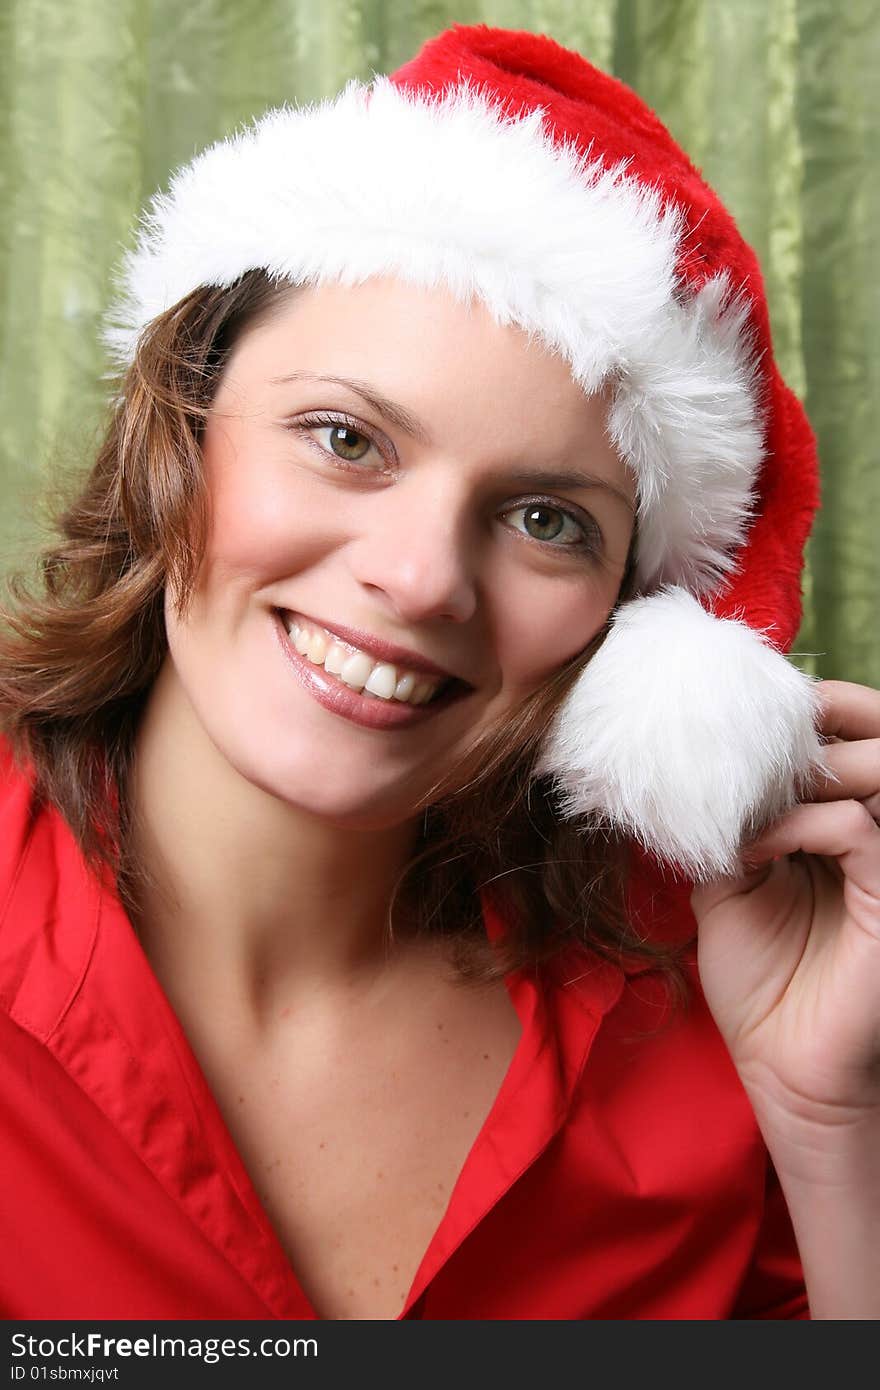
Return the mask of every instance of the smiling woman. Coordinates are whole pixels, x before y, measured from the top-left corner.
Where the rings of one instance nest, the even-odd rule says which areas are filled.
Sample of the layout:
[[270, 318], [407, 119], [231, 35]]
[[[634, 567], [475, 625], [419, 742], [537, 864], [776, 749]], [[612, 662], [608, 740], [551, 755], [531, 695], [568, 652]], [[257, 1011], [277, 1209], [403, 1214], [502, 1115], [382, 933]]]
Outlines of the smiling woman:
[[[138, 917], [138, 880], [149, 874], [131, 825], [136, 729], [143, 748], [153, 723], [146, 715], [175, 688], [201, 715], [202, 730], [226, 749], [231, 765], [290, 805], [304, 804], [353, 826], [425, 812], [392, 924], [397, 932], [423, 919], [456, 941], [459, 969], [484, 978], [559, 949], [572, 930], [617, 955], [622, 942], [675, 973], [674, 954], [630, 928], [622, 900], [626, 842], [558, 820], [552, 795], [531, 785], [528, 762], [554, 708], [604, 634], [614, 601], [628, 597], [634, 582], [633, 483], [605, 434], [606, 401], [583, 396], [562, 360], [445, 292], [428, 292], [388, 279], [354, 287], [293, 288], [252, 270], [229, 291], [199, 290], [145, 332], [88, 490], [60, 521], [69, 541], [45, 558], [58, 601], [28, 604], [49, 639], [39, 657], [28, 641], [3, 671], [11, 706], [51, 710], [51, 687], [63, 686], [65, 707], [86, 717], [67, 725], [63, 759], [51, 718], [27, 718], [28, 752], [40, 767], [40, 739], [52, 728], [51, 752], [41, 769], [51, 801], [63, 808], [90, 862], [109, 861], [133, 919]], [[545, 857], [557, 907], [551, 920], [538, 884], [510, 884], [512, 896], [530, 900], [502, 947], [488, 948], [476, 886], [507, 869], [512, 852], [536, 867]], [[354, 693], [359, 664], [334, 674], [342, 653], [375, 652], [405, 675], [440, 675], [445, 687], [432, 692], [417, 678], [405, 704]], [[378, 747], [356, 731], [422, 724], [459, 702], [455, 728], [439, 728], [417, 747]], [[314, 701], [346, 721], [349, 753], [332, 766], [325, 761], [327, 732]], [[310, 645], [317, 660], [298, 661], [293, 623], [340, 639]], [[577, 905], [585, 874], [596, 882], [590, 918]], [[339, 420], [358, 448], [341, 448], [324, 419]], [[379, 381], [420, 408], [421, 420], [379, 391]], [[308, 359], [322, 369], [280, 373], [279, 367]], [[276, 671], [278, 644], [298, 681]], [[193, 764], [195, 745], [187, 741], [180, 768]], [[313, 697], [294, 705], [296, 687]]]
[[[449, 295], [384, 279], [355, 287], [323, 286], [303, 291], [238, 340], [229, 357], [205, 426], [203, 453], [213, 532], [184, 624], [165, 614], [173, 667], [216, 745], [225, 746], [227, 728], [240, 742], [226, 758], [282, 800], [359, 827], [409, 820], [428, 794], [492, 727], [506, 726], [512, 713], [597, 636], [616, 601], [632, 532], [632, 504], [592, 488], [594, 516], [587, 511], [588, 489], [549, 496], [545, 472], [585, 458], [615, 486], [635, 490], [605, 434], [605, 402], [583, 396], [562, 360], [528, 341], [519, 328], [498, 326], [484, 307], [464, 307]], [[389, 423], [387, 434], [366, 402], [341, 427], [319, 423], [358, 403], [352, 391], [325, 378], [363, 377], [368, 369], [377, 388], [420, 419], [420, 442]], [[279, 612], [289, 615], [312, 659], [303, 663], [280, 627], [297, 683], [279, 668], [267, 621]], [[304, 361], [319, 369], [312, 380], [271, 385], [284, 361]], [[417, 677], [419, 669], [435, 683], [418, 682], [416, 699], [393, 700], [397, 675]], [[326, 653], [315, 631], [346, 638], [339, 625], [364, 635]], [[323, 746], [331, 728], [340, 757], [328, 766]], [[253, 713], [246, 726], [233, 715], [245, 703]], [[296, 515], [309, 520], [300, 531], [289, 524]], [[377, 671], [380, 692], [364, 691]], [[394, 675], [383, 702], [380, 689]]]
[[[863, 1179], [829, 1197], [825, 1173], [861, 1173], [876, 1132], [867, 1095], [869, 1009], [826, 1010], [809, 1035], [776, 1013], [816, 942], [839, 920], [867, 990], [871, 912], [853, 914], [792, 864], [744, 877], [739, 852], [760, 829], [772, 834], [819, 776], [835, 777], [817, 688], [783, 657], [798, 625], [801, 554], [818, 496], [810, 427], [774, 365], [759, 270], [724, 209], [638, 98], [546, 38], [457, 25], [400, 72], [311, 109], [280, 111], [197, 158], [155, 202], [125, 271], [111, 336], [123, 370], [104, 446], [32, 582], [14, 581], [0, 641], [0, 966], [3, 1150], [0, 1310], [8, 1317], [509, 1318], [808, 1316], [807, 1292], [783, 1195], [790, 1201], [820, 1315], [863, 1311], [874, 1196]], [[861, 894], [871, 892], [874, 840], [856, 817], [805, 832], [814, 854], [846, 852]], [[818, 1257], [828, 1222], [840, 1236], [844, 1294], [829, 1288]], [[823, 1116], [844, 1093], [857, 1115], [844, 1153]], [[866, 741], [877, 711], [870, 702], [840, 717]], [[75, 1270], [54, 1256], [60, 1241], [78, 1249]], [[837, 1065], [815, 1065], [817, 1039]], [[740, 950], [728, 960], [718, 921]]]

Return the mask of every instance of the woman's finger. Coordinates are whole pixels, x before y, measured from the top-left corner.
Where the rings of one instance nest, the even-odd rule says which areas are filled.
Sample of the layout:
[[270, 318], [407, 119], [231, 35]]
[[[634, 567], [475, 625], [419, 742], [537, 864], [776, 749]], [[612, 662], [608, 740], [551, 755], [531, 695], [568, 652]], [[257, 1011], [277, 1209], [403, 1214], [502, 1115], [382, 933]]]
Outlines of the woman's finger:
[[856, 683], [837, 680], [827, 680], [817, 683], [822, 711], [819, 727], [823, 734], [846, 740], [855, 740], [880, 738], [880, 690]]
[[880, 828], [865, 805], [856, 799], [825, 804], [803, 804], [795, 807], [742, 851], [741, 858], [746, 866], [761, 864], [772, 858], [801, 852], [836, 859], [848, 879], [868, 894], [880, 899]]
[[839, 741], [825, 745], [822, 751], [823, 762], [832, 776], [827, 776], [824, 771], [815, 771], [809, 787], [810, 799], [822, 801], [843, 800], [850, 798], [861, 800], [880, 794], [880, 737], [853, 742]]

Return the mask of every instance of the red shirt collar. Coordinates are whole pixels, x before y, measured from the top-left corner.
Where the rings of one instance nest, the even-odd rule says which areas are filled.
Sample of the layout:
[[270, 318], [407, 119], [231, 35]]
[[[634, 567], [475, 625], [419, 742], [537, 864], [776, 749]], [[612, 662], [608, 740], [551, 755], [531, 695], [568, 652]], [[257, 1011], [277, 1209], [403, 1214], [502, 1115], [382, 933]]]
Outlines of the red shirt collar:
[[[20, 801], [3, 820], [12, 828], [6, 844], [9, 893], [0, 913], [4, 1004], [15, 1021], [41, 1041], [123, 1135], [207, 1238], [219, 1247], [278, 1317], [314, 1316], [262, 1208], [196, 1058], [118, 898], [109, 871], [97, 878], [86, 867], [69, 829], [53, 807], [34, 807], [23, 779], [10, 793]], [[520, 969], [506, 981], [523, 1028], [520, 1042], [492, 1108], [466, 1160], [446, 1210], [418, 1270], [402, 1316], [417, 1315], [418, 1299], [438, 1270], [517, 1178], [538, 1158], [564, 1123], [599, 1023], [623, 991], [624, 973], [613, 965], [573, 951], [535, 972]], [[484, 900], [484, 919], [490, 940], [503, 932], [503, 923], [490, 903]]]

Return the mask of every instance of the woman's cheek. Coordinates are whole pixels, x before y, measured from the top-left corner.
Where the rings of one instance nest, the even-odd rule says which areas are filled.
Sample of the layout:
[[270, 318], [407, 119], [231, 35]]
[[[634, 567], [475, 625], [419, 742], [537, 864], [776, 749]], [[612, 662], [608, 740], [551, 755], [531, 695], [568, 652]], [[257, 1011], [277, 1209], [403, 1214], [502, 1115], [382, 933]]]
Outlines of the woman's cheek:
[[244, 469], [236, 475], [217, 478], [212, 487], [212, 523], [209, 550], [213, 558], [230, 571], [239, 568], [261, 576], [280, 578], [298, 573], [340, 540], [340, 512], [327, 505], [326, 497], [316, 481], [294, 476], [291, 472], [265, 468], [263, 478]]
[[505, 685], [519, 696], [528, 694], [585, 648], [604, 624], [609, 610], [593, 590], [585, 592], [581, 584], [571, 596], [560, 595], [560, 585], [556, 584], [544, 592], [532, 585], [530, 592], [508, 589], [508, 612], [519, 615], [516, 623], [508, 626], [503, 645], [502, 668], [506, 673]]

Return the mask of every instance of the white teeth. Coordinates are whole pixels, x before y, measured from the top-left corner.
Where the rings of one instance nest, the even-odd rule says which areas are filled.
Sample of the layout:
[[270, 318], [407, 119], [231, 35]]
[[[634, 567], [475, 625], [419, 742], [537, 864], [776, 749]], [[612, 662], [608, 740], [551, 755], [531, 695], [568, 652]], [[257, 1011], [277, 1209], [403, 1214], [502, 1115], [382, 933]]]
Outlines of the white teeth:
[[322, 630], [315, 628], [309, 636], [308, 657], [313, 664], [324, 664], [328, 646], [328, 638]]
[[349, 654], [345, 649], [334, 641], [330, 646], [324, 661], [324, 668], [330, 674], [339, 675]]
[[396, 669], [392, 665], [380, 664], [374, 666], [364, 687], [365, 691], [385, 700], [389, 700], [394, 696], [397, 679]]
[[347, 657], [340, 673], [341, 680], [351, 688], [360, 692], [366, 684], [372, 670], [374, 663], [370, 658], [363, 653], [357, 652]]
[[391, 663], [377, 661], [365, 653], [344, 645], [324, 629], [288, 615], [285, 620], [289, 637], [296, 650], [314, 664], [323, 666], [327, 673], [340, 679], [353, 690], [385, 700], [395, 700], [416, 705], [427, 704], [443, 681], [405, 671], [401, 672]]

